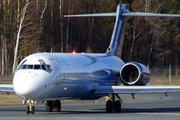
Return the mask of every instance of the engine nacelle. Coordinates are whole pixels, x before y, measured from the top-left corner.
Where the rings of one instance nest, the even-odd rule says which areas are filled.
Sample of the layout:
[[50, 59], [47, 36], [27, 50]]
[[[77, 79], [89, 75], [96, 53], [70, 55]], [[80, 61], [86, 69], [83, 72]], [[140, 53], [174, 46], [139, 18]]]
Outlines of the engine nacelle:
[[138, 85], [143, 86], [147, 84], [150, 80], [150, 72], [148, 68], [141, 64], [136, 62], [130, 62], [126, 63], [121, 69], [120, 72], [120, 76], [121, 80], [124, 85]]

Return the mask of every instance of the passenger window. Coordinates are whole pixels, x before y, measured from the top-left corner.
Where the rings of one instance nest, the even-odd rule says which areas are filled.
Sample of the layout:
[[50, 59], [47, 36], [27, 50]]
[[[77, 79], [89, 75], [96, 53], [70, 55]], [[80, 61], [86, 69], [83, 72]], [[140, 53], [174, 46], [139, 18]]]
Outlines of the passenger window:
[[33, 65], [28, 65], [27, 69], [33, 69]]
[[34, 65], [34, 69], [41, 69], [41, 66], [39, 65]]

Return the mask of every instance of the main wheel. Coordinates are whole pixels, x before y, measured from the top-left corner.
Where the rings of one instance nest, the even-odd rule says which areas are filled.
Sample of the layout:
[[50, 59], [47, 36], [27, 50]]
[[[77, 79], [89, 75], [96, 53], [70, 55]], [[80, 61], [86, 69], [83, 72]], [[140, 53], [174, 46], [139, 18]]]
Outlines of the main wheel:
[[113, 108], [113, 104], [111, 100], [108, 100], [106, 104], [106, 111], [109, 113], [111, 113]]
[[26, 109], [26, 114], [29, 114], [30, 113], [29, 108], [29, 106], [27, 106]]
[[54, 111], [56, 112], [60, 112], [61, 110], [61, 104], [60, 100], [55, 100], [54, 103]]
[[31, 106], [31, 114], [34, 114], [35, 108], [34, 106]]
[[117, 100], [118, 101], [115, 101], [114, 106], [114, 110], [117, 114], [118, 113], [121, 111], [121, 104], [119, 100]]
[[52, 101], [46, 101], [46, 111], [48, 112], [52, 112]]

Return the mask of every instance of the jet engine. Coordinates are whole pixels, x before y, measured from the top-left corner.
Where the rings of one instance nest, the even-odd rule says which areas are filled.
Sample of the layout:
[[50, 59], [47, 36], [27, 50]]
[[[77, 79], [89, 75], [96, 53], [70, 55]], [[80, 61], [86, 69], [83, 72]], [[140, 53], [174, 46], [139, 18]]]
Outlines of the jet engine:
[[124, 65], [123, 66], [120, 71], [120, 78], [123, 84], [127, 86], [134, 86], [132, 85], [136, 86], [134, 85], [139, 86], [137, 85], [141, 86], [145, 86], [150, 80], [150, 72], [148, 68], [141, 64], [136, 62], [129, 62]]

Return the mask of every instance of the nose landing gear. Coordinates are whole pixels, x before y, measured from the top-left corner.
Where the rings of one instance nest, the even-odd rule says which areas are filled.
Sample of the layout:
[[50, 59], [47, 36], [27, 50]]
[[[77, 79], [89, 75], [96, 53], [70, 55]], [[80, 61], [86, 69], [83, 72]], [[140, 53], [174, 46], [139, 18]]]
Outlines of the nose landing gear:
[[30, 100], [32, 99], [28, 100], [29, 105], [26, 107], [26, 114], [30, 114], [28, 113], [34, 114], [35, 109], [34, 104], [34, 100]]

